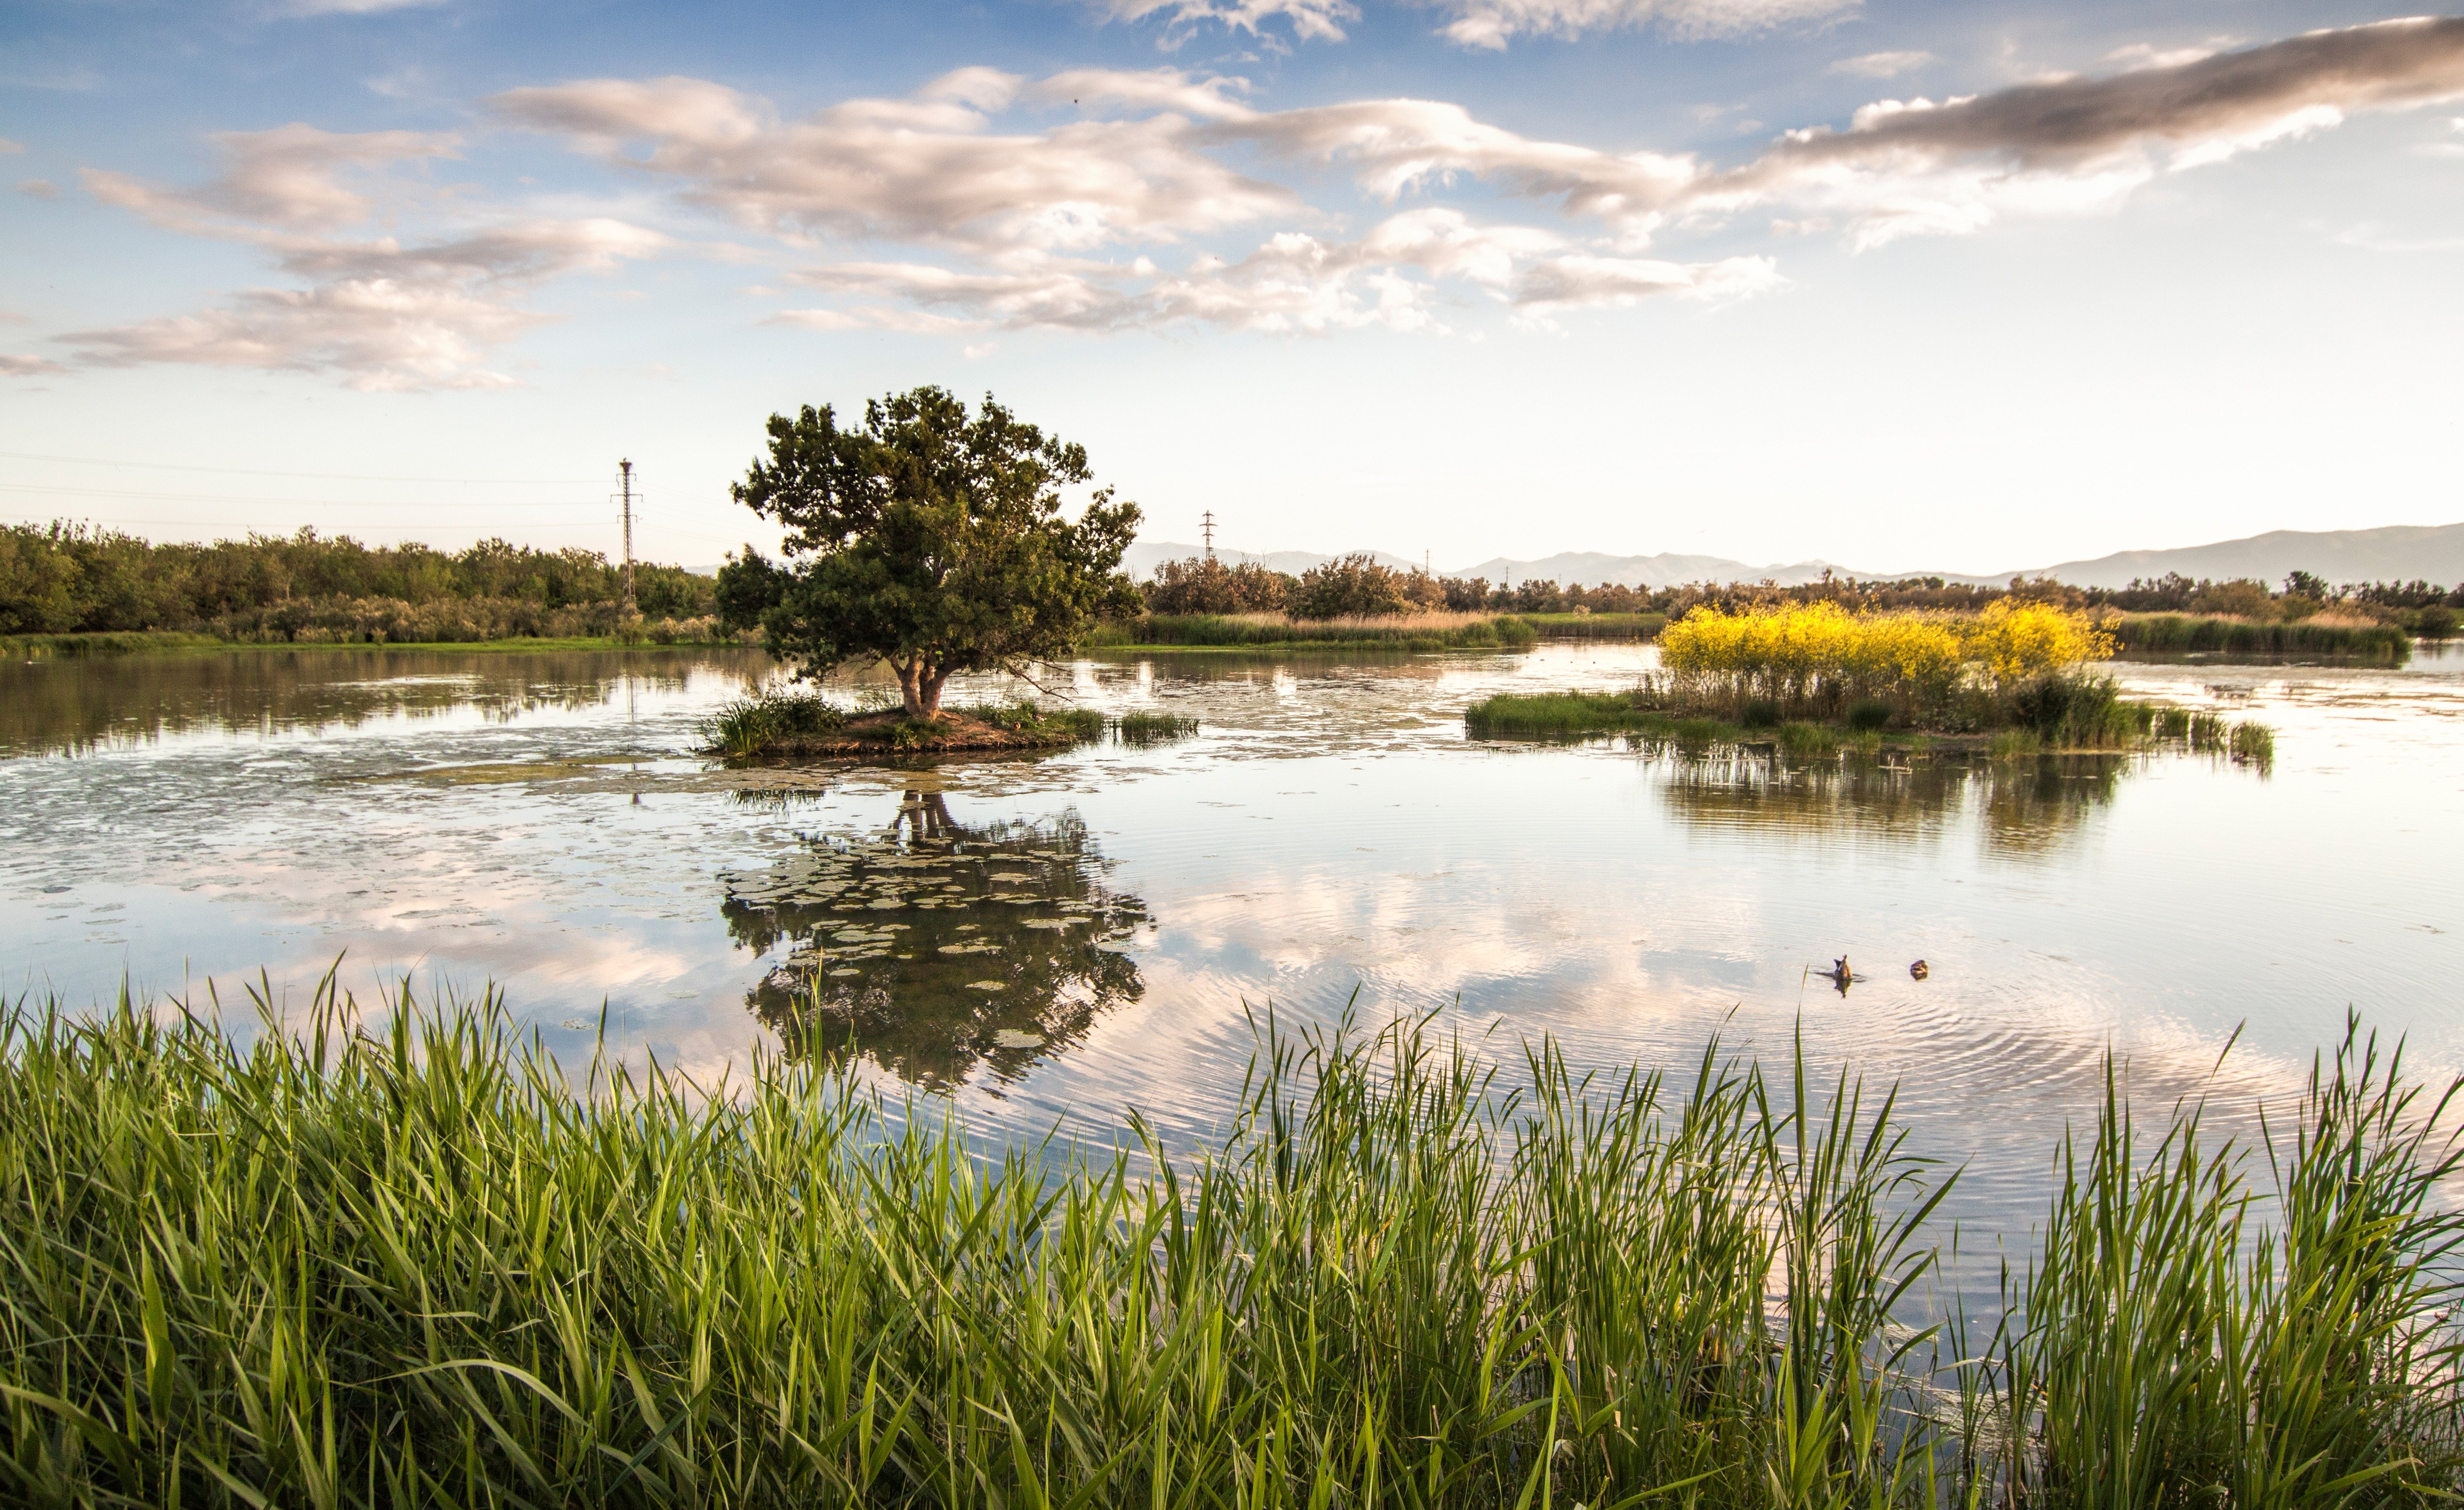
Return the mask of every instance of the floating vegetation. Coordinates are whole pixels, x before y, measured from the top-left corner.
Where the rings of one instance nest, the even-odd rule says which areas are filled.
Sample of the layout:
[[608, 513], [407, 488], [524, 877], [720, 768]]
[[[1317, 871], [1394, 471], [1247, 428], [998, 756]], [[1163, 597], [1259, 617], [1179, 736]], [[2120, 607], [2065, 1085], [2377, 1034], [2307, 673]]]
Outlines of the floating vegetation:
[[1199, 719], [1145, 710], [1133, 710], [1114, 717], [1111, 726], [1117, 737], [1125, 744], [1144, 745], [1164, 742], [1192, 735], [1199, 731]]
[[2262, 767], [2271, 766], [2275, 752], [2273, 730], [2262, 724], [2245, 721], [2233, 724], [2228, 743], [2229, 754], [2233, 760]]
[[[1705, 1052], [1682, 1091], [1649, 1069], [1585, 1077], [1545, 1039], [1510, 1074], [1403, 1019], [1375, 1035], [1262, 1032], [1224, 1142], [1180, 1164], [1132, 1116], [1092, 1147], [982, 1152], [957, 1118], [876, 1100], [828, 1063], [769, 1058], [719, 1097], [671, 1073], [589, 1061], [579, 1087], [494, 997], [423, 1009], [405, 993], [373, 1033], [329, 980], [297, 1032], [272, 1013], [246, 1046], [209, 1018], [128, 1001], [96, 1015], [0, 1008], [0, 1493], [16, 1504], [370, 1506], [1348, 1506], [1367, 1510], [1666, 1503], [1706, 1510], [2101, 1510], [2211, 1503], [2258, 1510], [2451, 1503], [2458, 1471], [2457, 1216], [2437, 1196], [2458, 1166], [2435, 1100], [2355, 1035], [2319, 1065], [2256, 1160], [2205, 1127], [2196, 1104], [2143, 1128], [2109, 1061], [2101, 1117], [2055, 1149], [2057, 1183], [1984, 1336], [1927, 1316], [1946, 1175], [1908, 1151], [1894, 1095]], [[993, 1030], [999, 1052], [1035, 1053], [1035, 1028]]]
[[[1079, 1040], [1101, 1013], [1141, 996], [1144, 984], [1123, 945], [1147, 919], [1142, 903], [1105, 883], [1101, 856], [1074, 813], [1040, 824], [964, 825], [954, 820], [941, 794], [910, 791], [881, 833], [815, 841], [759, 871], [722, 874], [723, 915], [734, 941], [759, 954], [783, 956], [748, 995], [747, 1006], [799, 1056], [852, 1052], [914, 1083], [938, 1087], [957, 1083], [986, 1065], [1006, 1076]], [[1001, 1036], [1004, 1031], [1032, 1034], [1032, 1046]], [[863, 921], [895, 913], [895, 922]]]

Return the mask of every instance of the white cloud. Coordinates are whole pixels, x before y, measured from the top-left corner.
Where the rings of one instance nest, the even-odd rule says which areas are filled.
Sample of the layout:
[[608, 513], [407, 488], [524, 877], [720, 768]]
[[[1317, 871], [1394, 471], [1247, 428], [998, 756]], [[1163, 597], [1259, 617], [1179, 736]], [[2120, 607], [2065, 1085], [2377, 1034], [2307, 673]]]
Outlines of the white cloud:
[[1739, 299], [1788, 286], [1771, 257], [1741, 256], [1697, 264], [1570, 253], [1537, 262], [1517, 280], [1511, 297], [1517, 307], [1538, 315], [1582, 306], [1627, 306], [1645, 298], [1663, 296], [1720, 301]]
[[407, 162], [459, 156], [457, 138], [404, 131], [333, 133], [297, 122], [266, 131], [219, 133], [209, 138], [225, 159], [222, 174], [202, 187], [189, 190], [165, 189], [115, 173], [85, 169], [82, 176], [90, 191], [106, 202], [137, 212], [168, 230], [251, 240], [277, 239], [284, 233], [327, 231], [366, 219], [371, 208], [366, 195], [344, 184], [343, 177]]
[[23, 377], [57, 374], [66, 370], [56, 361], [34, 355], [0, 353], [0, 376]]
[[1090, 0], [1110, 19], [1133, 22], [1160, 16], [1167, 22], [1161, 44], [1168, 48], [1178, 47], [1195, 29], [1210, 23], [1261, 37], [1269, 22], [1283, 21], [1296, 39], [1340, 41], [1346, 36], [1345, 28], [1359, 18], [1360, 11], [1347, 0]]
[[545, 317], [449, 285], [379, 279], [344, 279], [306, 289], [261, 289], [242, 292], [223, 309], [63, 336], [93, 365], [123, 366], [156, 362], [339, 372], [351, 386], [366, 389], [504, 386], [513, 380], [480, 365], [488, 348], [510, 340]]
[[1390, 216], [1354, 242], [1330, 241], [1299, 231], [1278, 232], [1238, 262], [1201, 254], [1178, 272], [1164, 273], [1144, 257], [1125, 266], [1078, 265], [1023, 271], [958, 270], [924, 263], [849, 262], [812, 269], [796, 276], [803, 284], [865, 301], [851, 307], [787, 312], [774, 321], [828, 331], [876, 327], [933, 334], [1035, 328], [1099, 331], [1196, 326], [1271, 334], [1315, 334], [1367, 327], [1442, 334], [1441, 282], [1454, 278], [1540, 315], [1583, 305], [1627, 304], [1661, 293], [1699, 298], [1742, 297], [1781, 283], [1768, 258], [1737, 258], [1701, 266], [1567, 252], [1565, 237], [1529, 227], [1478, 225], [1452, 208], [1433, 207]]
[[1752, 34], [1793, 24], [1833, 19], [1858, 11], [1859, 0], [1416, 0], [1438, 7], [1452, 16], [1440, 33], [1459, 45], [1499, 51], [1519, 36], [1551, 36], [1570, 39], [1593, 33], [1652, 27], [1677, 38], [1694, 40]]
[[305, 287], [243, 290], [210, 311], [78, 332], [62, 337], [90, 364], [111, 366], [162, 362], [331, 372], [361, 388], [502, 386], [512, 380], [484, 365], [489, 352], [548, 318], [522, 302], [537, 285], [566, 273], [610, 270], [625, 260], [653, 255], [669, 243], [658, 233], [608, 218], [535, 218], [465, 225], [424, 240], [334, 234], [369, 217], [373, 202], [341, 177], [456, 153], [453, 139], [403, 132], [336, 134], [297, 123], [264, 132], [223, 134], [212, 139], [226, 160], [223, 173], [198, 189], [168, 189], [112, 173], [85, 170], [85, 183], [97, 196], [178, 232], [258, 246]]
[[1849, 223], [1852, 244], [1872, 247], [1907, 234], [1971, 232], [2006, 214], [2109, 213], [2149, 180], [2333, 127], [2353, 112], [2403, 108], [2464, 96], [2464, 17], [2387, 22], [2308, 33], [2240, 51], [2149, 66], [2101, 78], [2059, 78], [1942, 102], [1882, 100], [1858, 111], [1848, 129], [1795, 131], [1752, 164], [1690, 185], [1686, 197], [1704, 211], [1776, 200], [1835, 211]]
[[2113, 49], [2104, 55], [2102, 61], [2117, 65], [2125, 71], [2175, 68], [2212, 56], [2224, 45], [2169, 49], [2160, 49], [2148, 43], [2134, 43]]
[[19, 181], [15, 186], [18, 191], [32, 197], [47, 201], [55, 201], [60, 198], [60, 190], [55, 185], [47, 180], [37, 178]]
[[11, 139], [0, 138], [0, 155], [13, 155], [22, 153], [26, 150], [22, 143]]
[[1890, 77], [1925, 67], [1938, 61], [1936, 55], [1923, 51], [1882, 51], [1837, 60], [1825, 71], [1830, 74], [1872, 77]]
[[1378, 99], [1294, 109], [1217, 124], [1206, 129], [1226, 139], [1252, 141], [1283, 156], [1349, 166], [1363, 188], [1390, 202], [1415, 188], [1444, 185], [1457, 175], [1474, 177], [1518, 197], [1556, 200], [1568, 213], [1602, 218], [1639, 238], [1701, 173], [1691, 157], [1642, 152], [1618, 155], [1574, 144], [1536, 141], [1477, 120], [1461, 105], [1434, 100]]
[[[894, 238], [975, 250], [1084, 251], [1127, 241], [1170, 241], [1300, 208], [1290, 191], [1248, 178], [1204, 155], [1178, 109], [1131, 120], [1076, 120], [1033, 132], [991, 133], [988, 114], [1011, 103], [1022, 81], [986, 69], [949, 75], [904, 99], [850, 99], [796, 121], [781, 121], [766, 102], [708, 81], [674, 77], [642, 81], [605, 79], [508, 92], [490, 102], [501, 119], [567, 138], [629, 169], [674, 181], [687, 200], [743, 224], [783, 234]], [[1161, 76], [1088, 72], [1077, 78], [1106, 100], [1155, 106], [1177, 87], [1179, 104], [1220, 114], [1232, 109], [1220, 87], [1168, 86]]]

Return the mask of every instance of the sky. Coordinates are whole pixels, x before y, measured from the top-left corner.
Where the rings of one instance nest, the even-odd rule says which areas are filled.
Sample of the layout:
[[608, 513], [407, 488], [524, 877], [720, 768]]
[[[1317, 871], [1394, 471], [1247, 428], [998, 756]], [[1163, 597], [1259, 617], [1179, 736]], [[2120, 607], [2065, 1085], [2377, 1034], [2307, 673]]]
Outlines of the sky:
[[2464, 317], [2464, 20], [2351, 3], [1839, 0], [1003, 0], [957, 6], [526, 0], [19, 0], [0, 16], [0, 520], [82, 519], [164, 539], [297, 530], [459, 546], [484, 536], [617, 551], [616, 461], [635, 462], [643, 557], [702, 565], [776, 536], [729, 497], [775, 412], [938, 383], [1078, 441], [1156, 539], [1192, 540], [1212, 510], [1221, 544], [1251, 550], [1378, 548], [1452, 564], [1580, 549], [1982, 573], [2259, 533], [2464, 520], [2455, 450]]

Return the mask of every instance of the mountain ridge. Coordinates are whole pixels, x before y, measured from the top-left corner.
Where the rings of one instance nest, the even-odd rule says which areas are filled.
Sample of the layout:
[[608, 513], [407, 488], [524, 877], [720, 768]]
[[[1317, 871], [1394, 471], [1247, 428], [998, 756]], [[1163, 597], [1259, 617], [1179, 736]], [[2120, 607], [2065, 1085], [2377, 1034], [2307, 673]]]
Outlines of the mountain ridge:
[[[2119, 552], [2038, 567], [1981, 575], [1926, 570], [1874, 571], [1817, 559], [1762, 566], [1719, 557], [1670, 553], [1627, 556], [1572, 551], [1531, 559], [1499, 558], [1437, 574], [1448, 577], [1482, 577], [1496, 584], [1536, 580], [1655, 588], [1703, 581], [1771, 581], [1786, 586], [1818, 580], [1824, 572], [1869, 580], [1937, 577], [1948, 582], [1999, 585], [2016, 577], [2049, 577], [2072, 586], [2120, 588], [2135, 578], [2158, 578], [2173, 571], [2194, 579], [2255, 578], [2276, 583], [2295, 570], [2310, 571], [2332, 583], [2426, 579], [2439, 583], [2464, 582], [2464, 522], [2431, 526], [2388, 526], [2339, 531], [2277, 531], [2194, 546]], [[1166, 541], [1133, 543], [1123, 563], [1135, 579], [1150, 579], [1156, 565], [1203, 554], [1200, 546]], [[1218, 557], [1233, 563], [1253, 562], [1295, 574], [1337, 558], [1331, 554], [1293, 551], [1252, 553], [1218, 548]], [[1383, 564], [1399, 569], [1417, 568], [1421, 562], [1394, 553], [1371, 552]]]

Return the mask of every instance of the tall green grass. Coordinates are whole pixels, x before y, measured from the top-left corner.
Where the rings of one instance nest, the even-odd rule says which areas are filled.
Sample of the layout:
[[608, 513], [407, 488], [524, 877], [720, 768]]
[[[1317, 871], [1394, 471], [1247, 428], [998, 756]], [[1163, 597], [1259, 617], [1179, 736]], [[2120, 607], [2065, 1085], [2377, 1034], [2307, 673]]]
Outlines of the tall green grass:
[[1655, 1073], [1581, 1074], [1545, 1041], [1510, 1076], [1406, 1019], [1374, 1033], [1261, 1031], [1237, 1112], [1211, 1151], [1177, 1158], [1132, 1113], [1110, 1151], [1030, 1147], [988, 1156], [930, 1105], [874, 1100], [833, 1067], [766, 1059], [722, 1088], [593, 1060], [567, 1074], [490, 998], [423, 1011], [405, 994], [369, 1028], [328, 983], [302, 1022], [266, 1020], [249, 1044], [179, 1009], [0, 1012], [0, 1497], [26, 1505], [635, 1506], [1819, 1506], [2421, 1503], [2453, 1479], [2457, 1356], [2442, 1319], [2457, 1226], [2431, 1199], [2454, 1165], [2392, 1061], [2341, 1054], [2272, 1149], [2285, 1224], [2253, 1250], [2236, 1164], [2188, 1123], [2149, 1155], [2110, 1082], [2103, 1130], [2068, 1163], [2024, 1313], [1946, 1389], [1930, 1378], [1947, 1334], [1922, 1323], [1946, 1178], [1909, 1154], [1891, 1095], [1704, 1053], [1682, 1090]]
[[2167, 614], [2125, 615], [2104, 625], [2125, 654], [2214, 653], [2269, 656], [2315, 657], [2402, 665], [2411, 657], [2411, 638], [2400, 625], [2323, 624], [2309, 621], [2263, 622], [2226, 617]]
[[1532, 626], [1540, 639], [1642, 641], [1655, 640], [1669, 619], [1665, 613], [1616, 612], [1566, 613], [1529, 613], [1517, 616]]

